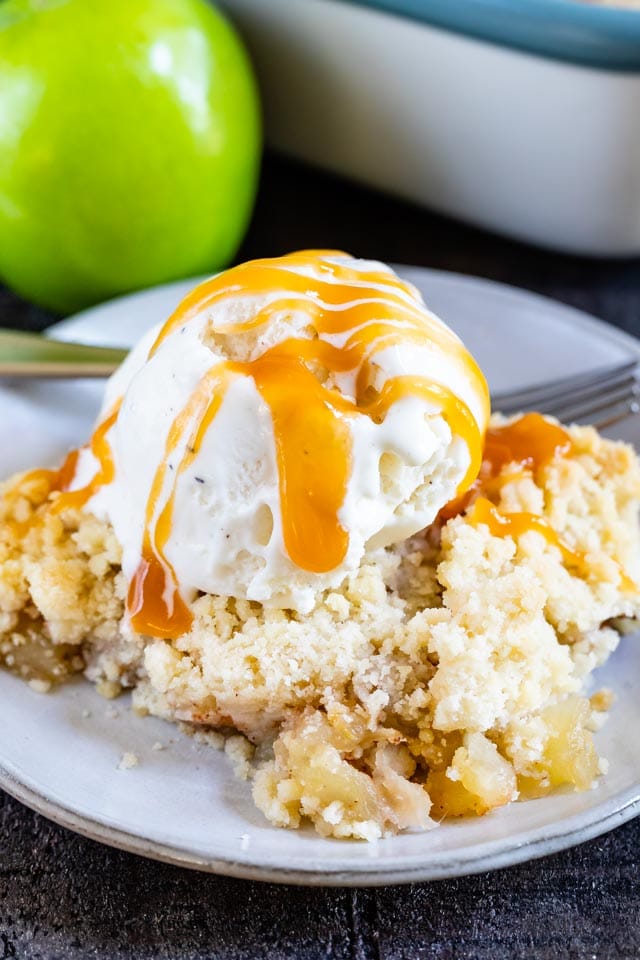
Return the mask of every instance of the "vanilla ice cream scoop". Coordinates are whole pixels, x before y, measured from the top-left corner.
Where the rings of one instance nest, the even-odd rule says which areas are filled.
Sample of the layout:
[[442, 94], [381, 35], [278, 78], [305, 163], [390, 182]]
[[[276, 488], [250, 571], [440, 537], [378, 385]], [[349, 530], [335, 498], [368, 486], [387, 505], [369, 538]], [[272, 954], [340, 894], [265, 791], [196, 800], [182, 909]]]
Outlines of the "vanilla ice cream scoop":
[[243, 264], [198, 285], [165, 324], [143, 338], [108, 384], [103, 410], [90, 445], [80, 452], [73, 481], [64, 497], [110, 521], [123, 548], [123, 569], [129, 581], [128, 609], [135, 631], [168, 638], [184, 632], [191, 624], [188, 604], [198, 591], [241, 598], [304, 612], [312, 608], [320, 591], [338, 585], [361, 561], [366, 551], [402, 540], [432, 522], [441, 508], [472, 483], [479, 469], [489, 409], [486, 381], [459, 339], [426, 308], [417, 290], [382, 264], [330, 252], [309, 251]]

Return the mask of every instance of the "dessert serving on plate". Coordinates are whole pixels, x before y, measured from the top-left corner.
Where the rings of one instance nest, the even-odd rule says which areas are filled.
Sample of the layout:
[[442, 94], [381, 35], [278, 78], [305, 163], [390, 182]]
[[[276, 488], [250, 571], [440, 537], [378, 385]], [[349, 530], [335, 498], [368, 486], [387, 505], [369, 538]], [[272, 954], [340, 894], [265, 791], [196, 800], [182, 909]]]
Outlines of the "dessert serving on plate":
[[292, 828], [310, 820], [322, 835], [373, 839], [405, 828], [430, 828], [445, 817], [475, 815], [558, 788], [589, 789], [606, 767], [594, 748], [593, 732], [605, 717], [611, 692], [585, 693], [590, 674], [615, 648], [625, 621], [640, 611], [639, 464], [631, 447], [603, 439], [590, 427], [566, 427], [532, 412], [507, 420], [490, 414], [484, 375], [458, 339], [424, 304], [417, 290], [383, 265], [328, 251], [307, 251], [240, 265], [197, 286], [165, 323], [146, 334], [111, 380], [92, 438], [55, 470], [36, 469], [8, 480], [0, 497], [0, 657], [4, 665], [44, 692], [80, 671], [108, 698], [132, 688], [134, 708], [204, 731], [221, 731], [243, 761], [254, 750], [251, 772], [254, 801], [271, 822]]

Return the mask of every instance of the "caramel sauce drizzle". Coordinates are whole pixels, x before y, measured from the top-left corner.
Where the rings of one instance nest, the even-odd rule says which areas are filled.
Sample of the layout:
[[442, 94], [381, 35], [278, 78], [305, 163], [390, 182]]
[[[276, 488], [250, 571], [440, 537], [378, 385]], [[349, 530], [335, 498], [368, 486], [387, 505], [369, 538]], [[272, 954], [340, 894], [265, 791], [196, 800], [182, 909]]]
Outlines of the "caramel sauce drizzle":
[[[481, 465], [482, 433], [472, 413], [463, 402], [443, 386], [423, 377], [397, 377], [388, 381], [379, 392], [372, 390], [374, 356], [381, 350], [408, 341], [456, 358], [465, 377], [473, 383], [488, 419], [489, 401], [485, 378], [458, 338], [418, 304], [414, 287], [381, 270], [362, 271], [326, 260], [334, 251], [305, 251], [272, 260], [261, 260], [243, 264], [205, 282], [188, 295], [161, 330], [150, 353], [151, 357], [169, 335], [224, 299], [276, 295], [242, 323], [215, 324], [217, 334], [239, 334], [269, 323], [274, 315], [303, 310], [315, 332], [314, 338], [292, 337], [266, 350], [250, 362], [223, 361], [206, 373], [183, 411], [177, 416], [169, 432], [162, 461], [155, 474], [147, 506], [141, 562], [129, 588], [128, 607], [134, 629], [148, 635], [171, 638], [187, 632], [193, 620], [165, 551], [171, 532], [178, 479], [192, 463], [234, 377], [250, 376], [271, 413], [275, 439], [284, 545], [291, 560], [301, 568], [319, 574], [333, 569], [343, 561], [348, 548], [348, 534], [338, 519], [351, 472], [351, 441], [347, 418], [361, 412], [382, 423], [390, 407], [404, 396], [420, 396], [442, 411], [454, 435], [464, 438], [470, 451], [470, 465], [459, 490], [473, 482]], [[346, 397], [317, 376], [318, 369], [330, 373], [356, 372], [356, 397]], [[340, 346], [322, 337], [340, 337]], [[311, 266], [314, 277], [302, 271]]]
[[[488, 498], [498, 493], [502, 485], [530, 473], [537, 480], [541, 470], [556, 458], [569, 456], [573, 451], [573, 442], [567, 431], [537, 413], [527, 413], [507, 425], [489, 428], [486, 435], [482, 465], [477, 479], [463, 497], [456, 500], [441, 512], [441, 519], [447, 519], [466, 509], [470, 523], [487, 525], [492, 536], [500, 537], [511, 536], [515, 540], [529, 531], [536, 531], [550, 544], [559, 550], [566, 566], [588, 579], [589, 566], [584, 553], [572, 549], [554, 529], [546, 518], [525, 511], [504, 513]], [[637, 592], [638, 587], [619, 566], [622, 589]], [[503, 467], [514, 467], [503, 474]]]
[[[18, 498], [23, 497], [25, 489], [35, 484], [42, 485], [47, 498], [53, 493], [66, 490], [73, 479], [75, 473], [79, 452], [73, 449], [67, 456], [59, 469], [38, 468], [22, 474], [17, 484], [6, 491], [2, 494], [2, 499], [10, 504]], [[32, 529], [41, 525], [42, 513], [37, 507], [26, 521], [11, 520], [7, 522], [15, 535], [24, 536]], [[47, 509], [51, 509], [51, 504], [45, 500], [40, 506], [46, 505]]]
[[[539, 413], [530, 412], [503, 426], [492, 426], [486, 431], [481, 465], [475, 480], [461, 496], [455, 498], [440, 511], [439, 519], [444, 522], [467, 510], [481, 493], [496, 495], [504, 484], [530, 473], [537, 479], [541, 470], [557, 456], [569, 456], [573, 447], [570, 435], [562, 427], [549, 421]], [[514, 468], [503, 476], [502, 471], [507, 465]]]
[[[98, 427], [94, 433], [89, 445], [98, 462], [98, 468], [90, 483], [83, 488], [71, 491], [68, 489], [74, 479], [80, 454], [80, 449], [71, 450], [58, 470], [43, 468], [36, 469], [21, 475], [18, 485], [3, 494], [3, 499], [8, 500], [24, 495], [25, 488], [35, 483], [42, 483], [46, 489], [46, 497], [53, 497], [39, 505], [54, 515], [66, 509], [82, 507], [103, 484], [111, 482], [115, 472], [110, 446], [106, 436], [118, 417], [119, 403], [111, 413]], [[43, 511], [38, 509], [34, 511], [27, 521], [10, 521], [11, 527], [16, 534], [24, 537], [30, 530], [40, 526], [43, 519]]]
[[75, 448], [66, 457], [59, 469], [45, 468], [36, 468], [21, 475], [19, 486], [7, 492], [11, 495], [15, 493], [21, 496], [21, 489], [34, 483], [41, 482], [47, 486], [49, 492], [54, 492], [66, 490], [75, 475], [79, 453]]
[[115, 476], [115, 467], [111, 447], [107, 436], [117, 419], [122, 401], [118, 401], [107, 416], [103, 419], [94, 432], [89, 443], [89, 448], [98, 462], [98, 467], [91, 481], [83, 487], [75, 490], [67, 489], [74, 475], [80, 451], [71, 451], [58, 473], [58, 477], [60, 485], [56, 488], [62, 491], [52, 505], [52, 511], [56, 513], [66, 509], [81, 509], [101, 487], [112, 482]]
[[530, 531], [534, 531], [542, 535], [549, 544], [558, 548], [567, 567], [575, 569], [584, 577], [588, 578], [589, 568], [583, 553], [572, 550], [564, 541], [545, 518], [528, 512], [503, 513], [485, 497], [479, 497], [474, 503], [468, 515], [470, 522], [474, 524], [486, 524], [493, 536], [500, 537], [511, 536], [516, 540], [524, 534]]
[[[181, 594], [175, 571], [166, 556], [166, 546], [171, 534], [178, 477], [186, 471], [198, 454], [207, 430], [221, 406], [229, 379], [228, 373], [222, 364], [209, 371], [203, 376], [187, 404], [174, 420], [166, 440], [164, 456], [155, 473], [148, 502], [140, 563], [129, 585], [127, 605], [132, 625], [137, 632], [166, 639], [176, 638], [188, 630], [193, 618], [188, 606]], [[177, 466], [172, 462], [178, 458]]]
[[488, 463], [491, 477], [497, 477], [505, 465], [516, 464], [523, 470], [531, 470], [535, 475], [557, 456], [567, 456], [572, 452], [573, 444], [570, 435], [560, 426], [551, 422], [539, 413], [531, 412], [523, 415], [516, 420], [503, 426], [491, 427], [486, 433], [483, 461]]
[[290, 342], [283, 352], [275, 348], [249, 364], [233, 364], [235, 369], [253, 377], [259, 393], [271, 411], [276, 448], [283, 535], [286, 550], [292, 562], [303, 569], [318, 573], [332, 570], [341, 563], [348, 549], [348, 534], [339, 521], [338, 514], [346, 493], [350, 470], [351, 438], [346, 418], [354, 409], [338, 392], [326, 390], [303, 360], [290, 353]]
[[79, 449], [75, 449], [70, 451], [59, 469], [55, 472], [51, 488], [53, 490], [61, 492], [67, 491], [74, 478], [80, 453]]

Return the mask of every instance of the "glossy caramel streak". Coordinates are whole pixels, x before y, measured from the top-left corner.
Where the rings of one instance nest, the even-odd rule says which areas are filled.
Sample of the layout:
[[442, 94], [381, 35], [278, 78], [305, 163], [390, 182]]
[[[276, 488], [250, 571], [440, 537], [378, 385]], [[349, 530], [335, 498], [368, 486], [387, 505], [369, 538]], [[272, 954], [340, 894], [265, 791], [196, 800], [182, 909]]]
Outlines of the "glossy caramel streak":
[[481, 463], [482, 435], [474, 416], [464, 402], [443, 386], [418, 377], [404, 376], [395, 378], [386, 383], [379, 396], [369, 404], [361, 407], [361, 410], [377, 422], [381, 422], [392, 405], [404, 397], [414, 396], [434, 405], [434, 409], [440, 411], [451, 430], [453, 437], [465, 437], [470, 453], [470, 461], [465, 475], [458, 488], [465, 489], [475, 480]]
[[[185, 298], [161, 330], [151, 350], [151, 356], [166, 337], [191, 319], [229, 297], [269, 295], [278, 290], [287, 291], [285, 296], [271, 301], [255, 313], [249, 321], [215, 326], [220, 333], [239, 333], [267, 323], [276, 312], [302, 310], [309, 314], [320, 335], [333, 335], [355, 330], [368, 320], [387, 320], [397, 327], [395, 334], [400, 342], [410, 326], [418, 333], [423, 344], [428, 342], [458, 359], [488, 408], [488, 391], [484, 377], [473, 359], [455, 334], [433, 317], [419, 301], [416, 289], [387, 271], [360, 271], [343, 264], [335, 264], [321, 258], [309, 261], [296, 254], [281, 259], [254, 261], [240, 265], [203, 283]], [[332, 279], [319, 278], [291, 269], [307, 263]], [[370, 343], [375, 339], [372, 333], [366, 337]]]
[[342, 562], [348, 549], [348, 533], [341, 525], [338, 515], [346, 495], [351, 465], [351, 433], [344, 416], [349, 408], [335, 391], [326, 389], [301, 359], [292, 359], [276, 350], [247, 365], [232, 365], [236, 369], [251, 375], [271, 414], [276, 444], [283, 537], [286, 550], [292, 562], [303, 569], [317, 573], [329, 572]]
[[[481, 493], [491, 496], [497, 495], [504, 484], [532, 472], [536, 480], [541, 470], [559, 456], [569, 456], [574, 448], [570, 435], [559, 425], [551, 422], [539, 413], [532, 412], [525, 414], [505, 425], [490, 427], [486, 432], [481, 466], [475, 480], [468, 489], [440, 510], [439, 519], [445, 521], [465, 511]], [[505, 475], [501, 475], [505, 466], [512, 466], [517, 468]]]
[[[164, 325], [151, 351], [152, 355], [164, 338], [196, 315], [231, 297], [252, 297], [268, 295], [278, 291], [286, 291], [287, 296], [298, 294], [309, 300], [322, 300], [327, 310], [365, 299], [379, 299], [383, 296], [392, 297], [399, 308], [421, 312], [414, 287], [385, 271], [359, 271], [341, 264], [335, 264], [321, 257], [294, 254], [279, 258], [251, 261], [239, 265], [205, 281], [188, 294]], [[243, 326], [246, 331], [264, 322], [262, 315], [256, 315]], [[324, 276], [313, 276], [294, 268], [309, 266]]]
[[[169, 334], [192, 318], [231, 296], [248, 296], [267, 295], [279, 290], [287, 291], [285, 296], [273, 299], [254, 313], [249, 321], [215, 325], [218, 333], [237, 334], [268, 323], [276, 313], [305, 312], [319, 339], [347, 334], [342, 356], [333, 360], [332, 371], [359, 368], [359, 383], [368, 377], [363, 365], [383, 349], [406, 342], [425, 345], [457, 360], [463, 374], [472, 384], [483, 408], [483, 416], [487, 420], [489, 409], [488, 387], [480, 369], [457, 337], [427, 311], [419, 301], [413, 287], [386, 271], [364, 271], [318, 258], [310, 261], [304, 253], [273, 260], [254, 261], [238, 266], [204, 283], [185, 299], [160, 332], [152, 349], [151, 355]], [[291, 269], [308, 263], [332, 279], [326, 280]]]
[[67, 491], [73, 480], [77, 467], [80, 451], [81, 450], [75, 449], [70, 451], [59, 469], [55, 474], [52, 486], [52, 489], [59, 491]]
[[[472, 482], [479, 468], [482, 437], [474, 417], [464, 403], [443, 387], [418, 377], [397, 377], [387, 382], [380, 393], [368, 402], [352, 401], [320, 382], [304, 361], [309, 341], [289, 341], [278, 345], [250, 364], [228, 364], [235, 372], [251, 376], [270, 410], [274, 429], [280, 484], [280, 499], [285, 547], [291, 560], [303, 569], [318, 573], [329, 572], [343, 561], [348, 548], [348, 535], [339, 520], [339, 510], [344, 502], [351, 470], [351, 435], [347, 420], [351, 415], [364, 414], [379, 423], [383, 422], [391, 406], [407, 396], [419, 397], [441, 412], [455, 436], [469, 437], [472, 454], [463, 484]], [[317, 359], [323, 364], [335, 349], [324, 343]]]
[[556, 456], [566, 456], [571, 453], [573, 446], [571, 438], [567, 431], [557, 424], [551, 422], [539, 413], [531, 412], [503, 426], [490, 427], [486, 435], [483, 460], [489, 465], [492, 476], [497, 476], [505, 465], [514, 463], [523, 468], [531, 469], [535, 473], [552, 461]]
[[171, 534], [178, 479], [191, 464], [200, 450], [204, 436], [221, 406], [230, 377], [226, 364], [219, 364], [211, 369], [203, 376], [184, 409], [174, 419], [166, 439], [163, 458], [154, 475], [146, 510], [141, 560], [129, 586], [127, 605], [132, 625], [138, 633], [169, 639], [182, 635], [190, 628], [193, 618], [188, 606], [181, 595], [175, 571], [166, 556], [166, 547]]
[[469, 514], [469, 520], [473, 525], [483, 524], [487, 525], [492, 536], [501, 537], [509, 536], [516, 540], [527, 532], [534, 531], [543, 536], [548, 543], [558, 548], [566, 565], [571, 568], [576, 569], [586, 579], [589, 573], [589, 568], [584, 555], [571, 549], [562, 539], [545, 518], [528, 512], [501, 513], [487, 498], [480, 497], [475, 502]]
[[13, 485], [3, 492], [2, 496], [3, 500], [15, 499], [23, 496], [22, 491], [26, 488], [35, 484], [38, 484], [52, 492], [60, 489], [57, 483], [59, 472], [53, 469], [43, 468], [36, 468], [21, 475], [17, 484]]
[[[253, 313], [251, 319], [241, 322], [214, 325], [217, 333], [238, 334], [269, 322], [275, 314], [302, 312], [307, 315], [315, 334], [313, 349], [320, 353], [324, 338], [346, 336], [346, 340], [325, 364], [333, 371], [352, 369], [357, 371], [359, 388], [366, 382], [371, 359], [383, 349], [404, 343], [426, 345], [457, 361], [463, 374], [473, 385], [483, 407], [483, 417], [488, 419], [489, 405], [488, 387], [480, 370], [459, 339], [423, 307], [414, 288], [389, 272], [381, 270], [358, 270], [344, 263], [334, 263], [313, 252], [304, 252], [277, 259], [256, 261], [240, 265], [203, 283], [185, 299], [161, 330], [152, 349], [151, 355], [167, 336], [190, 319], [229, 297], [267, 295], [284, 289], [285, 295], [271, 300]], [[310, 276], [300, 270], [305, 266], [312, 266], [316, 275]]]
[[[90, 441], [89, 447], [98, 463], [97, 470], [90, 482], [83, 487], [75, 490], [67, 490], [61, 487], [63, 491], [52, 506], [52, 511], [57, 512], [67, 509], [79, 509], [84, 506], [99, 488], [112, 482], [115, 476], [115, 469], [112, 451], [107, 436], [117, 419], [121, 404], [119, 399], [108, 415], [99, 425], [94, 432]], [[63, 465], [58, 475], [66, 487], [70, 483], [73, 477], [77, 463], [78, 454], [72, 452]]]
[[[530, 531], [534, 531], [543, 536], [547, 542], [558, 549], [567, 568], [573, 570], [586, 580], [590, 577], [591, 567], [584, 553], [571, 549], [545, 518], [526, 512], [501, 513], [488, 499], [481, 497], [475, 501], [472, 509], [468, 515], [470, 522], [474, 524], [486, 524], [492, 536], [501, 537], [510, 536], [517, 542], [518, 538]], [[628, 576], [619, 562], [614, 560], [620, 579], [620, 589], [629, 593], [638, 593], [639, 586]]]
[[[51, 493], [58, 489], [56, 485], [57, 471], [44, 468], [36, 468], [23, 474], [13, 482], [6, 484], [4, 489], [0, 495], [0, 500], [7, 509], [2, 522], [13, 534], [17, 538], [24, 538], [29, 531], [40, 524], [41, 516], [41, 508]], [[35, 503], [25, 519], [17, 520], [11, 516], [11, 511], [15, 510], [17, 503], [25, 499]]]
[[[73, 479], [79, 455], [79, 450], [72, 450], [67, 456], [61, 467], [57, 470], [42, 468], [35, 469], [24, 474], [19, 478], [19, 482], [8, 489], [2, 494], [2, 500], [10, 504], [23, 497], [30, 487], [39, 486], [46, 499], [42, 498], [39, 505], [51, 510], [52, 504], [48, 499], [50, 495], [66, 490]], [[32, 529], [40, 525], [42, 521], [43, 515], [41, 510], [35, 508], [25, 521], [7, 520], [7, 524], [16, 536], [24, 537]]]
[[[567, 430], [532, 411], [503, 426], [493, 427], [487, 431], [483, 460], [478, 479], [465, 496], [453, 502], [441, 511], [440, 518], [445, 521], [468, 508], [467, 518], [474, 524], [485, 523], [493, 536], [518, 538], [529, 531], [537, 532], [559, 550], [566, 565], [588, 580], [590, 567], [584, 554], [569, 547], [545, 518], [528, 512], [502, 513], [484, 494], [496, 494], [502, 485], [520, 475], [533, 474], [534, 479], [539, 477], [539, 472], [557, 457], [569, 457], [573, 451], [573, 442]], [[619, 572], [621, 589], [628, 592], [638, 592], [638, 586], [625, 572], [620, 564], [616, 561]], [[502, 473], [504, 466], [516, 466], [516, 472]]]

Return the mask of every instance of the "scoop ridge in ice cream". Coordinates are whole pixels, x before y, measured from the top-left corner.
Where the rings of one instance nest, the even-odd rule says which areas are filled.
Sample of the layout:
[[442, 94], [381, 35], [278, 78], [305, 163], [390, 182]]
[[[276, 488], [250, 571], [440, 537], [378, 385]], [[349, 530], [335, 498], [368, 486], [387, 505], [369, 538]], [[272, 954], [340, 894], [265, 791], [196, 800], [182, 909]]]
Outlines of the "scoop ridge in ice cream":
[[74, 479], [59, 501], [84, 505], [111, 522], [123, 548], [123, 570], [129, 581], [128, 610], [135, 630], [149, 635], [175, 637], [190, 627], [189, 601], [200, 591], [308, 612], [322, 590], [338, 585], [361, 561], [366, 552], [405, 539], [433, 521], [441, 507], [473, 482], [480, 466], [490, 403], [483, 375], [459, 339], [426, 308], [418, 291], [382, 264], [328, 251], [304, 251], [287, 256], [244, 263], [197, 286], [163, 325], [148, 332], [109, 382], [93, 441], [79, 453]]

